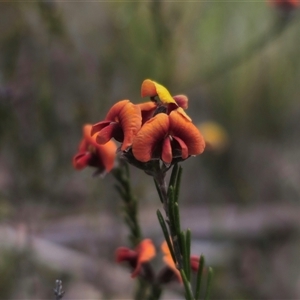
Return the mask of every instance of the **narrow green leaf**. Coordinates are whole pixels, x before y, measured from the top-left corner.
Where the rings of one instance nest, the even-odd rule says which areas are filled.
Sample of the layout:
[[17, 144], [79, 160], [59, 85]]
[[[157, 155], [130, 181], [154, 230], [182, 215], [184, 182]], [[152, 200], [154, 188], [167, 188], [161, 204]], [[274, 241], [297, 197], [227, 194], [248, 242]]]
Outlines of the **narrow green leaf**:
[[193, 296], [193, 294], [191, 288], [190, 282], [189, 282], [183, 269], [181, 269], [179, 270], [182, 278], [185, 290], [185, 292], [186, 300], [195, 300]]
[[210, 267], [209, 266], [208, 273], [208, 277], [207, 282], [205, 295], [204, 300], [209, 300], [210, 296], [211, 289], [212, 285], [213, 273], [213, 269]]
[[186, 255], [188, 259], [187, 270], [187, 274], [189, 274], [189, 279], [190, 281], [191, 271], [191, 265], [190, 261], [191, 251], [191, 230], [189, 229], [187, 229], [185, 236], [185, 241]]
[[170, 187], [175, 187], [176, 185], [178, 173], [179, 168], [178, 164], [175, 164], [173, 167], [172, 172], [170, 178], [168, 189], [169, 191]]
[[186, 276], [189, 282], [190, 279], [190, 275], [189, 271], [190, 259], [188, 255], [187, 256], [186, 241], [186, 237], [184, 232], [182, 231], [179, 236], [179, 240], [181, 251], [182, 256], [183, 260], [183, 266], [185, 273]]
[[173, 208], [172, 214], [173, 212], [173, 219], [175, 231], [177, 235], [180, 235], [181, 230], [180, 217], [179, 212], [179, 208], [178, 203], [173, 203], [172, 210]]
[[157, 211], [157, 216], [160, 224], [166, 241], [170, 250], [171, 255], [173, 259], [174, 263], [176, 263], [176, 260], [174, 250], [172, 244], [167, 227], [164, 219], [160, 211], [158, 209]]
[[174, 223], [175, 225], [174, 212], [174, 191], [173, 187], [170, 187], [168, 191], [168, 208], [169, 220], [172, 227]]
[[182, 173], [182, 168], [180, 165], [178, 168], [176, 180], [174, 187], [175, 189], [174, 198], [175, 202], [178, 202], [180, 189], [180, 184]]
[[200, 294], [201, 282], [202, 276], [205, 260], [203, 255], [201, 254], [199, 258], [199, 265], [197, 273], [196, 281], [195, 298], [197, 300], [201, 299], [200, 298]]

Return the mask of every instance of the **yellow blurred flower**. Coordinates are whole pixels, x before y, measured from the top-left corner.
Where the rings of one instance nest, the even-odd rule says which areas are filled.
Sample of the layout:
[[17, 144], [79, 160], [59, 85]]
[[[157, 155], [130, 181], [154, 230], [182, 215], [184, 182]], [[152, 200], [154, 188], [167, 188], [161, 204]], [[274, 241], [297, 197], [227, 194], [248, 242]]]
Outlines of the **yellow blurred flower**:
[[197, 125], [198, 128], [201, 132], [203, 136], [206, 143], [206, 150], [209, 150], [220, 153], [227, 149], [229, 145], [229, 137], [227, 132], [224, 127], [217, 123], [212, 121], [206, 121], [208, 122], [204, 122]]

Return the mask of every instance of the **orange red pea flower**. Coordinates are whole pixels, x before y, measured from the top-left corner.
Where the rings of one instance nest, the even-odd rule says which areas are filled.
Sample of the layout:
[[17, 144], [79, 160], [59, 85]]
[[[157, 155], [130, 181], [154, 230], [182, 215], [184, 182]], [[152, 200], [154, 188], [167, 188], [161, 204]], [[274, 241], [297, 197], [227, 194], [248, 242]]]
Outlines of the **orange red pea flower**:
[[73, 165], [75, 169], [80, 170], [88, 166], [97, 168], [97, 173], [110, 172], [113, 167], [115, 162], [116, 152], [117, 146], [112, 140], [103, 145], [99, 145], [96, 141], [95, 137], [91, 137], [91, 132], [92, 124], [87, 124], [83, 126], [83, 137], [79, 145], [78, 151], [76, 155], [74, 155], [73, 160]]
[[147, 263], [155, 256], [156, 252], [155, 248], [151, 239], [144, 239], [133, 251], [129, 248], [125, 247], [121, 247], [116, 250], [116, 261], [119, 262], [128, 261], [132, 268], [133, 268], [133, 273], [132, 271], [131, 277], [134, 278], [139, 275], [141, 275], [143, 266]]
[[123, 100], [116, 103], [108, 112], [104, 120], [93, 125], [91, 131], [91, 135], [96, 135], [95, 139], [97, 143], [104, 144], [113, 138], [119, 142], [122, 143], [120, 149], [128, 160], [132, 165], [138, 165], [134, 162], [146, 163], [152, 160], [161, 160], [166, 164], [171, 164], [173, 160], [178, 158], [181, 160], [187, 159], [189, 156], [201, 154], [204, 150], [205, 146], [205, 142], [200, 132], [189, 117], [184, 110], [188, 105], [188, 98], [183, 95], [172, 96], [165, 87], [147, 78], [142, 84], [141, 93], [142, 97], [149, 96], [151, 101], [134, 105], [128, 100]]
[[[138, 276], [145, 276], [146, 273], [151, 274], [153, 280], [153, 273], [148, 271], [151, 270], [149, 263], [156, 255], [156, 251], [153, 243], [151, 239], [145, 239], [133, 250], [126, 247], [121, 247], [117, 249], [115, 254], [117, 262], [128, 262], [132, 269], [131, 277], [134, 278]], [[173, 260], [166, 241], [164, 241], [161, 246], [161, 248], [163, 255], [163, 260], [166, 266], [159, 272], [157, 279], [161, 284], [170, 282], [176, 279], [176, 281], [182, 283], [182, 279], [179, 270], [177, 269]], [[199, 267], [199, 257], [195, 256], [190, 257], [191, 270], [196, 272]]]
[[132, 103], [128, 100], [123, 100], [118, 102], [110, 109], [105, 118], [104, 121], [102, 121], [93, 125], [91, 133], [93, 135], [97, 133], [96, 141], [100, 144], [104, 144], [110, 140], [111, 138], [115, 138], [117, 141], [122, 142], [121, 150], [126, 151], [132, 144], [133, 139], [136, 134], [141, 126], [141, 113], [140, 108]]
[[[167, 241], [164, 241], [161, 246], [162, 251], [164, 255], [163, 258], [163, 260], [168, 267], [173, 273], [177, 279], [181, 284], [182, 280], [182, 279], [179, 271], [176, 266], [174, 262], [168, 246], [166, 242]], [[190, 258], [190, 263], [192, 271], [197, 271], [199, 267], [199, 257], [192, 255]]]
[[182, 157], [180, 158], [185, 159], [192, 155], [201, 154], [204, 150], [205, 146], [205, 142], [200, 132], [187, 116], [179, 109], [172, 111], [169, 115], [162, 113], [158, 114], [146, 122], [137, 134], [133, 141], [132, 152], [136, 159], [142, 162], [147, 162], [152, 159], [159, 158], [167, 164], [171, 164], [173, 157]]

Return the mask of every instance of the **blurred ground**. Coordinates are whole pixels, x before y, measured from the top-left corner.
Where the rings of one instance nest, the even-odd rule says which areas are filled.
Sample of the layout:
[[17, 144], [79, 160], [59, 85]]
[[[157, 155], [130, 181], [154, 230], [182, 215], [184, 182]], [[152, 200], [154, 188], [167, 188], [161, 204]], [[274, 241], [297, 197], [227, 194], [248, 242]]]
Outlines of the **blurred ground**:
[[[227, 145], [219, 151], [208, 150], [202, 155], [183, 162], [183, 183], [181, 191], [182, 224], [194, 231], [193, 252], [206, 254], [208, 264], [215, 268], [215, 277], [212, 299], [300, 299], [299, 220], [300, 178], [299, 124], [300, 66], [299, 53], [300, 43], [299, 10], [288, 14], [262, 2], [174, 2], [160, 1], [138, 2], [79, 2], [38, 1], [25, 3], [0, 2], [0, 242], [1, 246], [0, 269], [0, 299], [54, 299], [52, 290], [56, 279], [62, 279], [67, 299], [128, 299], [134, 286], [127, 269], [115, 264], [112, 254], [117, 246], [126, 245], [126, 233], [120, 217], [120, 202], [113, 188], [114, 180], [109, 174], [104, 180], [92, 177], [92, 170], [74, 171], [71, 162], [81, 136], [81, 128], [84, 123], [94, 123], [102, 119], [111, 105], [122, 98], [140, 103], [140, 85], [146, 77], [166, 85], [172, 94], [186, 94], [189, 98], [188, 113], [196, 124], [212, 121], [220, 125], [228, 135]], [[154, 213], [160, 205], [150, 177], [132, 168], [133, 185], [140, 202], [142, 226], [146, 234], [159, 246], [162, 238]], [[164, 299], [182, 298], [177, 286], [171, 286]]]

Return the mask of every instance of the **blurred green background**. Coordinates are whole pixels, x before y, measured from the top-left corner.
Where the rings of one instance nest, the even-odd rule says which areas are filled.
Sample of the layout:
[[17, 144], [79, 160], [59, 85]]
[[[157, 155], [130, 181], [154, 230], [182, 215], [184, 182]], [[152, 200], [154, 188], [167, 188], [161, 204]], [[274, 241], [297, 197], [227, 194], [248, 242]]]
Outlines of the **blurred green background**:
[[[136, 103], [141, 102], [140, 87], [143, 79], [150, 78], [166, 86], [172, 94], [186, 94], [189, 98], [188, 113], [196, 124], [208, 121], [217, 122], [228, 134], [228, 145], [220, 151], [209, 150], [199, 157], [191, 158], [183, 163], [183, 184], [181, 190], [182, 223], [194, 231], [193, 249], [207, 257], [207, 262], [216, 272], [212, 299], [300, 299], [300, 237], [299, 233], [300, 217], [300, 122], [300, 25], [298, 11], [284, 12], [263, 2], [217, 2], [213, 1], [179, 2], [158, 1], [136, 2], [117, 1], [105, 2], [79, 2], [41, 1], [18, 3], [9, 1], [0, 3], [0, 240], [0, 299], [53, 299], [54, 279], [64, 279], [65, 299], [124, 299], [130, 297], [130, 289], [123, 289], [134, 284], [125, 268], [115, 265], [112, 253], [117, 246], [126, 245], [126, 234], [121, 217], [121, 204], [113, 188], [114, 180], [109, 174], [103, 179], [92, 177], [93, 170], [75, 171], [72, 166], [72, 156], [76, 153], [83, 124], [102, 120], [110, 106], [119, 100], [128, 99]], [[150, 177], [132, 168], [133, 186], [140, 201], [141, 219], [146, 235], [154, 239], [158, 247], [162, 239], [155, 216], [160, 204]], [[166, 300], [183, 297], [174, 286], [169, 286]]]

